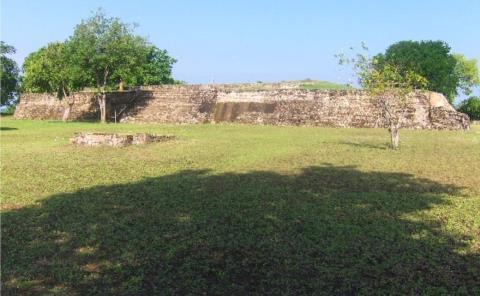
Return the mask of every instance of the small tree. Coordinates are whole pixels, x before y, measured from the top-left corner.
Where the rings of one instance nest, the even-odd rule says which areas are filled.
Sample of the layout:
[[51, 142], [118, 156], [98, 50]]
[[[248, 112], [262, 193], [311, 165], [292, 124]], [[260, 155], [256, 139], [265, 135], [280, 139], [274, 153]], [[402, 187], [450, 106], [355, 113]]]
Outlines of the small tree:
[[[396, 66], [384, 62], [380, 63], [374, 58], [370, 58], [367, 54], [358, 54], [353, 58], [349, 58], [342, 54], [335, 56], [338, 58], [341, 65], [348, 64], [353, 65], [353, 69], [358, 79], [360, 84], [370, 96], [374, 104], [380, 108], [382, 118], [389, 131], [391, 138], [391, 149], [398, 149], [400, 142], [400, 128], [404, 126], [407, 118], [406, 116], [409, 110], [411, 94], [416, 90], [425, 88], [427, 84], [427, 80], [413, 71], [409, 70], [403, 71]], [[368, 51], [368, 48], [362, 44], [363, 50]]]
[[409, 110], [410, 100], [410, 95], [417, 89], [425, 87], [427, 83], [426, 79], [412, 71], [408, 71], [404, 74], [401, 74], [400, 70], [394, 66], [386, 64], [380, 68], [377, 68], [362, 74], [362, 84], [366, 90], [374, 100], [376, 104], [380, 107], [382, 116], [391, 136], [391, 148], [398, 149], [400, 140], [399, 135], [399, 130], [404, 125], [407, 118], [406, 116]]
[[6, 56], [15, 53], [15, 48], [7, 44], [0, 40], [0, 67], [1, 65], [0, 74], [0, 104], [3, 105], [11, 103], [15, 99], [18, 89], [19, 80], [20, 80], [18, 67], [15, 61]]

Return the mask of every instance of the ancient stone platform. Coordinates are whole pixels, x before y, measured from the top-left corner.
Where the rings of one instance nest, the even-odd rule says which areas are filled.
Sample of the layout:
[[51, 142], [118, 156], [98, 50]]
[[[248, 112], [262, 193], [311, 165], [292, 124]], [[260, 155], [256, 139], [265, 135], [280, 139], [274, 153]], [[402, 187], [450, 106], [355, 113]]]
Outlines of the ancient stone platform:
[[[286, 125], [343, 127], [386, 127], [381, 110], [365, 91], [357, 90], [307, 90], [289, 85], [273, 84], [251, 84], [229, 85], [168, 85], [144, 87], [129, 91], [107, 93], [107, 113], [108, 121], [117, 122], [193, 124], [198, 123], [217, 123], [228, 122], [250, 124]], [[100, 120], [100, 111], [93, 92], [77, 92], [61, 100], [50, 94], [23, 93], [14, 115], [18, 119], [95, 120]], [[402, 128], [421, 129], [440, 129], [463, 130], [469, 129], [470, 121], [467, 115], [458, 112], [451, 106], [443, 95], [430, 92], [418, 91], [411, 94], [406, 121]]]
[[75, 145], [84, 146], [104, 146], [123, 147], [131, 145], [138, 145], [161, 142], [172, 140], [176, 137], [172, 136], [160, 135], [155, 135], [143, 133], [139, 133], [131, 135], [127, 134], [103, 133], [75, 133], [73, 138], [70, 139], [70, 143]]

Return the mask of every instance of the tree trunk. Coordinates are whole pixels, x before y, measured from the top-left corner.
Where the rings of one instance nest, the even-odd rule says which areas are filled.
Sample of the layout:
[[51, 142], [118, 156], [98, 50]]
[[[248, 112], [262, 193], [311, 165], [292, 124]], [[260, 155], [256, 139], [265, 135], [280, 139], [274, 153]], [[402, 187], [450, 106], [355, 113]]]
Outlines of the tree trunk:
[[106, 123], [107, 121], [107, 109], [106, 98], [106, 94], [104, 93], [102, 93], [98, 98], [99, 107], [100, 111], [101, 123]]
[[65, 122], [69, 119], [70, 112], [73, 104], [74, 103], [67, 99], [67, 94], [64, 88], [62, 89], [63, 93], [63, 100], [65, 100], [67, 105], [66, 109], [65, 109], [62, 117], [62, 121]]
[[69, 119], [70, 113], [72, 106], [71, 102], [67, 103], [67, 105], [66, 109], [65, 109], [63, 114], [62, 121], [65, 122]]
[[397, 149], [399, 148], [399, 140], [400, 142], [399, 135], [399, 127], [395, 125], [392, 125], [389, 129], [391, 137], [391, 148], [396, 150]]

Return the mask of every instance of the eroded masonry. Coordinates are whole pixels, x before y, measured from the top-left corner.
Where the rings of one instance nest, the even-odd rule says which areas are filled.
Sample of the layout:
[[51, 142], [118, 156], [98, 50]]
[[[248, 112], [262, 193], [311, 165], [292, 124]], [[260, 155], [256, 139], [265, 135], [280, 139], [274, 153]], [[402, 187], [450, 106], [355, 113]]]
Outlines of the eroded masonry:
[[[112, 122], [185, 123], [206, 123], [233, 122], [251, 124], [325, 126], [338, 127], [384, 127], [379, 108], [362, 90], [343, 90], [339, 91], [319, 90], [306, 90], [294, 87], [285, 87], [279, 84], [245, 84], [231, 85], [169, 85], [139, 88], [135, 90], [109, 93], [107, 99], [108, 120]], [[78, 92], [60, 101], [51, 94], [23, 94], [14, 116], [18, 119], [83, 120], [98, 120], [100, 116], [99, 108], [93, 92]], [[441, 94], [429, 92], [418, 92], [413, 96], [409, 107], [407, 127], [427, 129], [468, 129], [470, 124], [468, 116], [455, 110]]]

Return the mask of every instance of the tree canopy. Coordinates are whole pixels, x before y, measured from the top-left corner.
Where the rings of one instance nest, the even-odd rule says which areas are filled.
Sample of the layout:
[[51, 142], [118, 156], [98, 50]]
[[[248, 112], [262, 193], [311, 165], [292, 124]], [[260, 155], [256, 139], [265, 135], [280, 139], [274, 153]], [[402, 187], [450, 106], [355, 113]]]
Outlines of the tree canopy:
[[123, 23], [120, 19], [107, 16], [100, 10], [89, 18], [77, 25], [71, 37], [64, 42], [51, 43], [28, 56], [24, 64], [24, 90], [32, 92], [48, 92], [57, 94], [60, 98], [66, 93], [82, 88], [93, 88], [100, 92], [117, 89], [120, 82], [130, 85], [146, 85], [174, 83], [171, 73], [172, 65], [177, 61], [169, 56], [167, 51], [159, 49], [148, 42], [146, 38], [134, 34], [134, 26]]
[[15, 61], [8, 57], [9, 54], [13, 54], [16, 50], [13, 46], [9, 45], [2, 41], [0, 41], [0, 62], [1, 66], [0, 79], [0, 104], [4, 105], [14, 100], [18, 89], [20, 77], [19, 74], [19, 69]]
[[53, 42], [31, 54], [25, 59], [23, 67], [24, 71], [23, 89], [32, 92], [47, 92], [56, 94], [59, 99], [69, 95], [71, 91], [76, 91], [85, 86], [87, 77], [80, 67], [72, 62], [71, 55], [72, 48], [69, 43], [63, 42]]
[[88, 78], [85, 82], [87, 87], [93, 87], [100, 91], [104, 91], [110, 89], [115, 89], [121, 80], [127, 83], [135, 83], [140, 75], [142, 67], [147, 61], [147, 43], [145, 38], [134, 35], [131, 26], [123, 23], [117, 18], [108, 18], [100, 11], [90, 18], [81, 22], [75, 29], [73, 34], [68, 41], [67, 41], [74, 50], [72, 52], [72, 60], [73, 64], [77, 65], [86, 73]]
[[171, 67], [176, 61], [175, 59], [169, 56], [167, 51], [159, 49], [152, 45], [147, 48], [147, 62], [143, 66], [139, 75], [137, 85], [148, 85], [169, 84], [176, 83], [171, 74]]
[[480, 75], [476, 59], [468, 59], [462, 54], [455, 54], [453, 55], [456, 60], [455, 74], [459, 81], [458, 88], [461, 89], [464, 94], [469, 95], [472, 93], [474, 87], [480, 84]]
[[390, 46], [384, 54], [379, 54], [375, 57], [378, 67], [382, 67], [385, 63], [396, 66], [402, 75], [405, 75], [408, 71], [412, 71], [427, 79], [428, 82], [426, 88], [431, 91], [442, 93], [452, 102], [458, 94], [460, 90], [468, 94], [474, 86], [480, 82], [477, 69], [476, 60], [468, 60], [462, 55], [455, 55], [450, 52], [450, 46], [446, 43], [442, 41], [401, 41]]
[[107, 17], [102, 10], [98, 10], [96, 13], [76, 26], [72, 35], [64, 42], [52, 43], [29, 55], [26, 59], [24, 65], [24, 90], [32, 92], [46, 92], [55, 93], [60, 99], [73, 91], [84, 88], [92, 88], [99, 94], [98, 98], [100, 107], [102, 121], [106, 121], [106, 92], [117, 89], [121, 83], [130, 86], [174, 83], [171, 73], [172, 65], [177, 61], [170, 57], [166, 50], [161, 50], [149, 43], [147, 39], [134, 33], [134, 26], [122, 22], [119, 18]]

